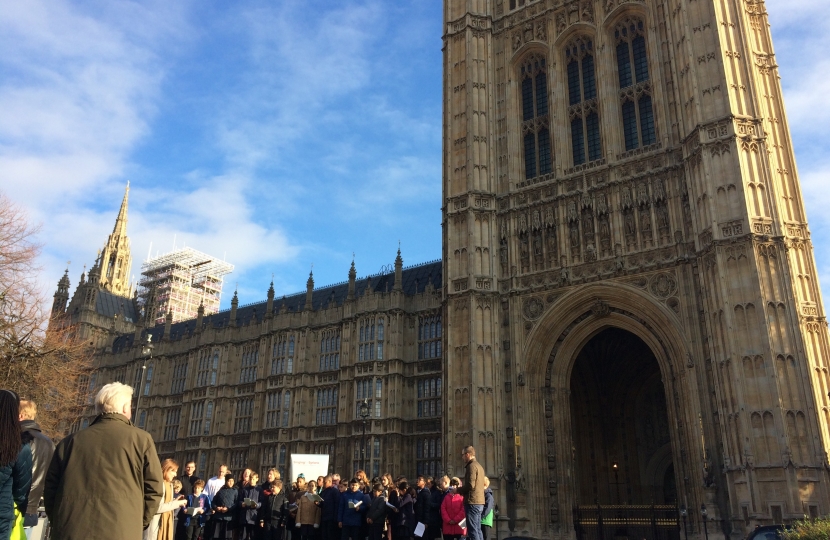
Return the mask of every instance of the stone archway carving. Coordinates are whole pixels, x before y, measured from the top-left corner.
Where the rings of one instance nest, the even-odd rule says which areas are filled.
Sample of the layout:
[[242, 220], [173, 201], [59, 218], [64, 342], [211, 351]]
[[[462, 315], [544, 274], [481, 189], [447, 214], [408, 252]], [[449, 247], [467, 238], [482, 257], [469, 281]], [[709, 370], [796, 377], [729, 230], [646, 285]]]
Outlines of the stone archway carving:
[[641, 482], [648, 485], [659, 486], [662, 490], [667, 469], [672, 465], [672, 450], [670, 444], [666, 444], [656, 453], [651, 457], [643, 474]]
[[535, 428], [539, 431], [532, 450], [545, 458], [546, 464], [538, 463], [540, 474], [547, 467], [548, 482], [529, 495], [541, 501], [540, 510], [537, 516], [560, 530], [570, 530], [570, 510], [573, 503], [573, 452], [569, 397], [571, 372], [578, 353], [591, 338], [605, 328], [616, 327], [630, 332], [642, 340], [652, 351], [659, 365], [665, 391], [671, 428], [671, 445], [679, 490], [684, 489], [692, 499], [699, 499], [689, 481], [693, 474], [690, 464], [701, 458], [693, 443], [694, 418], [698, 415], [695, 378], [686, 376], [689, 348], [682, 329], [677, 326], [677, 320], [664, 304], [659, 304], [640, 290], [624, 283], [586, 285], [560, 297], [540, 317], [525, 341], [524, 356], [527, 360], [528, 380], [537, 381], [540, 403]]

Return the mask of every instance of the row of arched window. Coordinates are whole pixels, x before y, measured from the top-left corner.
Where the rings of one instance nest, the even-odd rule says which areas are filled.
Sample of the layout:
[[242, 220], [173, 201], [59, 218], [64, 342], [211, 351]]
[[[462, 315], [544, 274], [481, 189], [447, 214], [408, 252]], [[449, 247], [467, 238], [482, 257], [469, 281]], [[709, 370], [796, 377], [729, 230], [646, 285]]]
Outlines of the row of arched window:
[[[615, 27], [614, 36], [622, 128], [626, 152], [656, 143], [655, 114], [652, 100], [644, 22], [633, 16], [625, 19]], [[573, 166], [601, 160], [603, 154], [599, 104], [596, 80], [595, 53], [592, 37], [580, 34], [570, 40], [564, 49], [567, 80], [568, 114]], [[549, 117], [548, 66], [545, 58], [532, 52], [520, 65], [523, 156], [526, 180], [550, 173], [552, 169], [551, 121]]]
[[384, 322], [383, 318], [373, 319], [372, 318], [361, 321], [359, 331], [358, 361], [383, 360], [384, 334]]
[[418, 359], [440, 358], [442, 356], [441, 351], [441, 339], [442, 335], [441, 316], [440, 314], [419, 318], [418, 341]]
[[242, 348], [241, 365], [239, 383], [241, 384], [254, 382], [256, 380], [258, 359], [259, 355], [259, 346], [256, 342], [250, 345]]
[[335, 329], [323, 332], [321, 336], [320, 349], [320, 371], [337, 370], [340, 366], [339, 358], [340, 340], [340, 331]]

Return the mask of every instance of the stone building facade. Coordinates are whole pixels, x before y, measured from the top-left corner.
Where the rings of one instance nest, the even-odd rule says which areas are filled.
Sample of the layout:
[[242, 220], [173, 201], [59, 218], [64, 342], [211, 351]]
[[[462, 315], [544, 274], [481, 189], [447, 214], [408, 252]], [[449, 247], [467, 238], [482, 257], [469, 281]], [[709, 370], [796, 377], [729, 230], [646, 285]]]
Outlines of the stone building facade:
[[689, 512], [689, 534], [701, 537], [701, 506], [713, 521], [709, 533], [742, 535], [756, 525], [830, 513], [828, 486], [828, 331], [763, 0], [444, 0], [443, 231], [447, 468], [458, 475], [460, 450], [471, 442], [497, 489], [497, 499], [511, 533], [540, 538], [573, 538], [576, 506], [677, 504]]
[[[369, 474], [435, 474], [442, 470], [442, 389], [441, 262], [432, 262], [404, 269], [399, 252], [393, 272], [357, 279], [353, 264], [347, 282], [315, 289], [310, 275], [306, 293], [275, 299], [272, 286], [264, 302], [240, 307], [235, 293], [230, 310], [174, 324], [169, 316], [165, 325], [137, 324], [131, 333], [114, 334], [112, 344], [97, 355], [95, 379], [90, 389], [114, 381], [133, 385], [136, 391], [135, 423], [153, 435], [160, 455], [197, 463], [197, 475], [211, 475], [222, 462], [235, 471], [248, 467], [264, 473], [273, 466], [287, 473], [291, 453], [329, 454], [330, 470], [347, 475], [364, 466]], [[370, 410], [363, 437], [364, 421], [358, 409], [365, 400]], [[78, 427], [87, 426], [95, 414], [90, 408]], [[148, 335], [153, 346], [151, 355], [146, 349]]]
[[[700, 539], [702, 508], [713, 521], [708, 534], [742, 536], [757, 525], [830, 513], [827, 449], [830, 445], [828, 331], [763, 0], [444, 0], [443, 244], [442, 261], [418, 266], [360, 280], [352, 269], [348, 282], [288, 297], [243, 307], [194, 320], [143, 327], [139, 319], [125, 332], [103, 318], [98, 332], [111, 338], [99, 357], [97, 384], [116, 379], [136, 385], [140, 399], [137, 421], [153, 434], [163, 455], [196, 460], [200, 474], [210, 474], [219, 462], [257, 468], [284, 467], [291, 452], [327, 452], [339, 472], [358, 468], [362, 423], [357, 414], [358, 401], [371, 400], [372, 418], [367, 423], [369, 471], [462, 473], [460, 449], [473, 443], [495, 490], [500, 534], [545, 538], [575, 538], [575, 508], [586, 505], [646, 508], [656, 504], [689, 511], [688, 535]], [[155, 345], [152, 360], [140, 352], [147, 333]]]
[[84, 268], [74, 292], [70, 295], [71, 284], [68, 269], [58, 283], [53, 298], [51, 312], [53, 320], [74, 326], [79, 337], [95, 349], [107, 350], [116, 336], [120, 334], [133, 332], [140, 318], [137, 291], [129, 282], [129, 272], [131, 265], [130, 243], [127, 230], [129, 185], [128, 183], [112, 232], [87, 273]]

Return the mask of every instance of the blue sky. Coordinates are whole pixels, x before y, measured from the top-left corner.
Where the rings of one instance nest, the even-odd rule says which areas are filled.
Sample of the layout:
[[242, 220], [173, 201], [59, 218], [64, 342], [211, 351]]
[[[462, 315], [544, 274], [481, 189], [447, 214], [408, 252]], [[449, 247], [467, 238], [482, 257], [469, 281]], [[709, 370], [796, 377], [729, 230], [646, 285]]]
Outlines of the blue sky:
[[[406, 265], [441, 258], [441, 0], [179, 2], [0, 1], [0, 188], [29, 211], [32, 220], [42, 224], [42, 284], [50, 295], [68, 260], [73, 289], [84, 264], [90, 265], [111, 230], [127, 179], [131, 181], [129, 231], [133, 249], [133, 274], [138, 275], [151, 243], [153, 254], [185, 244], [235, 263], [226, 288], [238, 287], [242, 304], [263, 299], [273, 273], [277, 295], [303, 290], [312, 263], [318, 286], [345, 280], [353, 252], [359, 275], [372, 274], [393, 261], [399, 240]], [[809, 218], [825, 290], [830, 290], [830, 214], [824, 211], [830, 203], [825, 177], [830, 171], [830, 139], [823, 128], [830, 119], [830, 61], [821, 53], [830, 49], [830, 4], [822, 0], [767, 1]]]

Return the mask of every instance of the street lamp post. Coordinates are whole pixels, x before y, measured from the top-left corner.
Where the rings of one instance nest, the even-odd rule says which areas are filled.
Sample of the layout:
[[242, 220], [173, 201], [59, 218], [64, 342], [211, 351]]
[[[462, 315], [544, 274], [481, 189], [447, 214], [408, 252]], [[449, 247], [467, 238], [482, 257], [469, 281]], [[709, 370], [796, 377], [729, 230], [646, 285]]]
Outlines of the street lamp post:
[[680, 514], [682, 518], [684, 535], [685, 540], [688, 540], [687, 526], [686, 522], [688, 513], [687, 509], [684, 505], [680, 507]]
[[707, 527], [708, 512], [706, 508], [705, 504], [701, 504], [701, 514], [704, 528], [705, 540], [708, 540], [708, 525]]
[[615, 482], [614, 482], [616, 490], [616, 504], [621, 504], [619, 485], [618, 475], [618, 471], [619, 467], [618, 462], [612, 462], [612, 467], [614, 474], [615, 478]]
[[359, 407], [359, 415], [363, 422], [362, 430], [361, 462], [361, 468], [365, 473], [366, 469], [366, 421], [370, 414], [368, 400], [365, 398]]
[[141, 398], [144, 388], [147, 364], [148, 362], [152, 360], [152, 355], [154, 347], [152, 340], [152, 335], [148, 332], [146, 341], [142, 348], [141, 352], [144, 357], [144, 361], [141, 369], [142, 369], [136, 405], [135, 416], [135, 422], [138, 426], [139, 418], [139, 410]]

